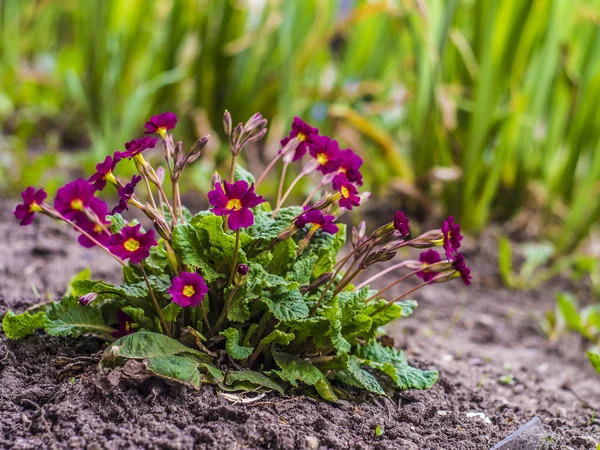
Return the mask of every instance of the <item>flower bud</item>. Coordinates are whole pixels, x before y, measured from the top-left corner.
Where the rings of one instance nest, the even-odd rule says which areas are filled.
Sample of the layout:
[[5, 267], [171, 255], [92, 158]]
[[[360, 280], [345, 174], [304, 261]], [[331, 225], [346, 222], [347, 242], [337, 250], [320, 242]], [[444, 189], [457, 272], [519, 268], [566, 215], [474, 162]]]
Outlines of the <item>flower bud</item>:
[[225, 110], [223, 121], [224, 131], [226, 136], [230, 137], [232, 130], [232, 120], [230, 112], [227, 110]]
[[262, 114], [261, 114], [257, 112], [244, 124], [243, 128], [245, 132], [250, 132], [256, 129], [257, 127], [262, 126], [266, 126], [267, 121], [263, 118]]
[[431, 230], [424, 233], [411, 241], [410, 247], [417, 248], [428, 248], [443, 245], [443, 234], [441, 230]]
[[330, 281], [333, 276], [333, 272], [325, 272], [315, 280], [311, 285], [305, 286], [300, 287], [301, 294], [304, 294], [315, 291], [321, 286], [326, 284]]
[[281, 231], [277, 238], [277, 241], [282, 241], [287, 239], [295, 234], [298, 230], [298, 228], [294, 225], [291, 226], [286, 228]]
[[378, 262], [383, 262], [388, 261], [394, 258], [397, 252], [393, 251], [390, 251], [386, 249], [382, 249], [370, 254], [365, 258], [365, 262], [363, 263], [363, 267], [367, 267]]
[[249, 269], [247, 265], [245, 264], [239, 264], [237, 267], [237, 273], [242, 276], [246, 276], [248, 273]]
[[79, 304], [83, 306], [87, 306], [94, 301], [98, 297], [98, 293], [93, 292], [85, 295], [79, 298]]

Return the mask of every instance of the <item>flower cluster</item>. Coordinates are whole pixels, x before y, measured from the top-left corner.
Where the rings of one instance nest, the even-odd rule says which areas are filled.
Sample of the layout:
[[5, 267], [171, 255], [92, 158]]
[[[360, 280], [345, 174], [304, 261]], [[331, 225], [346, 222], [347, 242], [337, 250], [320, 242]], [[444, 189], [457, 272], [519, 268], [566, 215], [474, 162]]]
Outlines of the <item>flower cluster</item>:
[[[72, 181], [59, 189], [51, 206], [43, 189], [27, 188], [14, 212], [21, 225], [30, 225], [37, 212], [66, 223], [79, 232], [78, 241], [84, 248], [98, 247], [123, 266], [123, 283], [116, 287], [102, 281], [76, 279], [58, 308], [53, 306], [35, 315], [9, 315], [4, 330], [12, 337], [21, 337], [42, 326], [49, 332], [70, 327], [73, 335], [91, 332], [119, 341], [102, 358], [108, 364], [122, 364], [129, 356], [145, 360], [150, 375], [163, 376], [197, 388], [201, 380], [226, 385], [230, 379], [208, 361], [225, 351], [231, 360], [238, 360], [246, 372], [237, 378], [252, 385], [248, 370], [261, 370], [261, 384], [278, 390], [279, 382], [296, 385], [298, 380], [314, 386], [322, 397], [333, 402], [337, 396], [329, 383], [348, 384], [382, 394], [386, 391], [372, 375], [366, 383], [362, 366], [389, 378], [396, 388], [427, 388], [435, 382], [438, 373], [411, 368], [394, 349], [384, 349], [377, 339], [382, 326], [394, 318], [404, 317], [414, 306], [401, 301], [419, 288], [460, 278], [468, 286], [472, 278], [460, 248], [463, 237], [453, 217], [448, 217], [439, 228], [411, 237], [411, 224], [403, 211], [397, 211], [389, 221], [369, 235], [364, 223], [353, 229], [350, 248], [344, 249], [346, 226], [340, 219], [341, 215], [360, 206], [369, 193], [360, 194], [362, 159], [351, 149], [341, 149], [338, 142], [296, 117], [287, 136], [281, 140], [282, 149], [257, 180], [235, 162], [245, 147], [264, 137], [268, 122], [258, 113], [234, 127], [229, 112], [224, 115], [224, 128], [232, 155], [227, 179], [215, 173], [207, 198], [211, 209], [193, 214], [182, 205], [179, 182], [184, 169], [200, 158], [208, 137], [200, 138], [186, 153], [172, 135], [178, 117], [169, 112], [151, 117], [145, 125], [145, 136], [125, 142], [123, 151], [117, 151], [101, 160], [90, 178]], [[372, 265], [397, 259], [404, 248], [424, 249], [418, 259], [403, 260], [361, 282], [357, 282]], [[260, 195], [261, 182], [278, 161], [283, 162], [278, 190], [272, 196], [273, 204]], [[316, 185], [301, 206], [290, 206], [285, 203], [302, 177]], [[378, 291], [369, 287], [371, 282], [396, 269], [407, 272]], [[382, 295], [411, 276], [422, 282], [387, 300]], [[128, 180], [118, 176], [119, 169], [128, 163], [140, 172]], [[121, 214], [132, 208], [140, 211], [146, 222], [125, 219]], [[116, 200], [111, 207], [98, 197], [108, 195], [111, 187]], [[163, 166], [155, 166], [153, 154], [163, 151]], [[312, 365], [307, 377], [295, 369]], [[298, 173], [290, 184], [286, 179], [287, 171]], [[130, 355], [118, 351], [128, 342]], [[442, 258], [435, 247], [443, 247], [446, 258]], [[216, 365], [227, 358], [212, 359]]]

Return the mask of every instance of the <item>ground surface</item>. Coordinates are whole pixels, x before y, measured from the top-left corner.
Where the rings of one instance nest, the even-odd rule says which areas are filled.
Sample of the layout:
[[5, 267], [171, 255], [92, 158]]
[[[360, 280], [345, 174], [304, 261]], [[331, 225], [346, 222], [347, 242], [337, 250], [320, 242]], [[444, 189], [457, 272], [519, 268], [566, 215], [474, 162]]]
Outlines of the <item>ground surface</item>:
[[[269, 397], [251, 405], [232, 405], [208, 386], [198, 392], [153, 381], [142, 386], [110, 384], [94, 364], [104, 343], [94, 338], [58, 339], [40, 334], [20, 342], [10, 342], [0, 335], [0, 448], [29, 449], [47, 448], [274, 449], [320, 448], [325, 449], [488, 449], [534, 416], [540, 416], [553, 443], [551, 448], [595, 449], [600, 437], [600, 424], [590, 409], [585, 408], [572, 392], [594, 405], [600, 405], [600, 380], [585, 359], [583, 343], [573, 336], [551, 344], [542, 334], [530, 314], [553, 306], [555, 290], [571, 288], [566, 280], [558, 280], [533, 293], [502, 290], [496, 271], [493, 239], [485, 238], [477, 250], [467, 242], [468, 259], [475, 272], [474, 285], [468, 290], [456, 283], [432, 286], [414, 296], [421, 303], [414, 316], [392, 325], [388, 330], [413, 363], [423, 368], [434, 367], [440, 371], [440, 380], [431, 391], [408, 391], [392, 399], [371, 397], [362, 401], [341, 401], [335, 406], [304, 397]], [[76, 245], [73, 232], [41, 218], [31, 227], [21, 228], [12, 220], [8, 203], [0, 203], [0, 316], [9, 308], [19, 312], [40, 301], [36, 296], [58, 298], [72, 274], [90, 265], [96, 278], [119, 279], [117, 265], [98, 251], [86, 251]], [[465, 415], [468, 411], [485, 413], [491, 423]], [[375, 438], [376, 426], [382, 427], [384, 434]], [[504, 383], [510, 374], [514, 384]], [[65, 364], [75, 362], [68, 371]]]

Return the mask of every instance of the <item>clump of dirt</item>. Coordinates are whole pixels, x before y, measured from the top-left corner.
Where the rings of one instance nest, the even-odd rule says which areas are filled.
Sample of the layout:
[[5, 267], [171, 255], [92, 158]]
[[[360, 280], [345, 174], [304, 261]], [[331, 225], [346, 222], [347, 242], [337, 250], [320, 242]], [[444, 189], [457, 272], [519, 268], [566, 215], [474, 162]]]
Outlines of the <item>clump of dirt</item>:
[[[0, 335], [0, 447], [20, 449], [58, 448], [263, 449], [488, 449], [537, 414], [542, 420], [555, 448], [565, 444], [575, 449], [592, 449], [600, 439], [600, 423], [576, 396], [590, 403], [600, 403], [600, 380], [584, 357], [584, 344], [572, 335], [556, 343], [546, 340], [530, 314], [553, 306], [555, 290], [572, 288], [566, 280], [557, 280], [532, 293], [509, 291], [501, 287], [495, 267], [495, 248], [492, 238], [485, 238], [477, 249], [467, 246], [468, 258], [474, 270], [474, 284], [469, 290], [456, 283], [427, 287], [414, 296], [421, 303], [414, 316], [397, 322], [387, 329], [397, 345], [403, 348], [411, 362], [423, 368], [438, 368], [440, 381], [429, 391], [406, 391], [391, 398], [373, 396], [355, 397], [331, 405], [304, 395], [277, 396], [272, 394], [250, 404], [232, 404], [207, 385], [196, 391], [151, 379], [139, 384], [125, 381], [119, 382], [96, 366], [105, 343], [91, 336], [74, 339], [49, 337], [41, 333], [16, 343]], [[58, 299], [70, 277], [90, 265], [95, 277], [119, 281], [119, 268], [106, 255], [78, 247], [73, 231], [42, 219], [29, 227], [19, 228], [7, 212], [0, 213], [0, 231], [5, 238], [0, 244], [0, 316], [9, 308], [19, 312], [47, 297]], [[0, 211], [12, 210], [0, 201]], [[383, 433], [376, 437], [376, 428], [380, 426]], [[483, 413], [468, 418], [467, 412]]]

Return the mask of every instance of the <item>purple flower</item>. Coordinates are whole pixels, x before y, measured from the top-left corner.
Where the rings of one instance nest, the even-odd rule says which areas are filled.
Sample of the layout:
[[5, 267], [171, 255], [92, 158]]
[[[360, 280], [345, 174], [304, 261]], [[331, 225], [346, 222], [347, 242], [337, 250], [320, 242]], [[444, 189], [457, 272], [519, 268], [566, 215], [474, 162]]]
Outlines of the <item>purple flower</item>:
[[315, 145], [318, 137], [318, 129], [310, 126], [301, 119], [295, 116], [294, 118], [289, 135], [280, 141], [281, 146], [286, 146], [292, 138], [297, 137], [300, 142], [294, 151], [294, 155], [292, 161], [296, 161], [301, 159], [311, 147]]
[[201, 302], [208, 291], [208, 289], [202, 276], [196, 273], [181, 272], [179, 276], [174, 278], [172, 282], [172, 285], [168, 290], [172, 296], [173, 302], [183, 307], [191, 306], [192, 307], [196, 307]]
[[121, 213], [125, 210], [128, 210], [128, 203], [129, 199], [133, 196], [136, 185], [141, 181], [142, 177], [138, 175], [133, 175], [132, 181], [117, 189], [117, 192], [120, 198], [118, 205], [113, 208], [112, 214]]
[[362, 175], [359, 168], [363, 165], [363, 160], [350, 149], [345, 149], [347, 150], [340, 151], [339, 162], [341, 172], [345, 173], [349, 181], [354, 183], [360, 186], [363, 184]]
[[129, 258], [131, 263], [136, 264], [149, 256], [151, 247], [157, 245], [154, 235], [154, 230], [150, 230], [145, 233], [140, 233], [141, 223], [134, 226], [126, 226], [119, 233], [111, 235], [108, 241], [107, 246], [110, 252], [115, 255], [124, 260]]
[[[110, 229], [111, 223], [110, 221], [106, 220], [107, 211], [107, 207], [106, 203], [96, 198], [90, 207], [90, 208], [96, 215], [98, 219], [104, 226], [104, 228], [98, 223], [93, 222], [87, 218], [79, 221], [79, 226], [101, 244], [106, 245], [108, 242], [110, 234], [105, 231], [105, 229]], [[96, 244], [85, 235], [81, 234], [78, 238], [78, 243], [85, 248], [93, 248]]]
[[81, 178], [67, 184], [58, 190], [54, 203], [55, 209], [65, 217], [70, 220], [85, 220], [86, 216], [84, 212], [84, 208], [89, 208], [97, 199], [94, 197], [95, 191], [91, 184]]
[[237, 273], [242, 276], [246, 276], [248, 273], [249, 269], [247, 265], [245, 264], [239, 264], [237, 267]]
[[34, 187], [30, 186], [26, 190], [22, 192], [23, 203], [16, 206], [14, 210], [14, 216], [20, 221], [20, 225], [23, 226], [29, 225], [32, 223], [35, 213], [42, 211], [40, 205], [43, 203], [47, 196], [46, 192], [42, 189], [36, 191]]
[[427, 282], [434, 278], [439, 272], [432, 271], [427, 269], [427, 266], [434, 264], [441, 261], [441, 258], [438, 252], [432, 249], [428, 250], [420, 253], [419, 260], [422, 263], [423, 269], [415, 274], [426, 282]]
[[117, 312], [118, 330], [110, 334], [115, 338], [120, 338], [133, 333], [134, 331], [132, 327], [133, 320], [134, 319], [120, 309]]
[[118, 162], [122, 159], [122, 152], [115, 152], [112, 158], [110, 155], [105, 158], [104, 162], [98, 163], [96, 166], [96, 173], [89, 178], [87, 182], [92, 183], [94, 189], [101, 191], [105, 188], [107, 178], [111, 177], [114, 170]]
[[149, 121], [145, 123], [144, 127], [147, 128], [145, 134], [150, 134], [157, 133], [164, 139], [168, 130], [174, 129], [177, 123], [177, 118], [175, 114], [171, 112], [164, 112], [164, 113], [151, 117]]
[[458, 253], [451, 264], [454, 268], [460, 275], [462, 279], [465, 286], [471, 285], [471, 281], [472, 277], [470, 273], [470, 269], [466, 265], [463, 254], [462, 253]]
[[309, 150], [311, 156], [319, 162], [317, 169], [325, 175], [326, 174], [336, 172], [340, 167], [340, 151], [338, 142], [326, 136], [319, 136], [316, 140], [316, 145], [310, 147]]
[[353, 206], [360, 206], [360, 198], [357, 194], [359, 193], [356, 188], [353, 184], [349, 182], [345, 174], [343, 173], [338, 173], [334, 178], [332, 182], [333, 189], [337, 190], [341, 195], [339, 202], [339, 206], [351, 210], [353, 209]]
[[220, 182], [216, 183], [214, 189], [208, 193], [208, 198], [210, 203], [213, 207], [212, 212], [217, 215], [222, 216], [228, 216], [228, 225], [231, 230], [250, 227], [254, 222], [254, 216], [250, 209], [265, 201], [261, 196], [257, 196], [254, 190], [254, 183], [249, 187], [247, 181], [241, 180], [232, 184], [224, 181], [224, 191]]
[[332, 215], [323, 215], [322, 211], [318, 210], [310, 210], [303, 214], [296, 219], [295, 224], [297, 228], [303, 228], [307, 224], [311, 224], [313, 228], [317, 229], [320, 228], [325, 232], [331, 234], [336, 234], [338, 231], [338, 226], [332, 222], [336, 217]]
[[136, 156], [145, 150], [150, 148], [154, 148], [157, 142], [158, 142], [158, 138], [152, 138], [148, 136], [143, 137], [135, 139], [130, 141], [125, 144], [126, 152], [120, 152], [119, 155], [122, 158], [128, 158], [130, 159]]
[[401, 210], [398, 210], [394, 216], [394, 228], [401, 233], [402, 236], [408, 236], [410, 232], [409, 220]]
[[456, 223], [453, 216], [449, 216], [444, 222], [441, 230], [443, 234], [443, 245], [448, 261], [452, 260], [452, 253], [460, 248], [463, 237], [460, 232], [460, 225]]
[[97, 298], [99, 294], [94, 292], [83, 295], [79, 298], [79, 302], [81, 306], [87, 306], [93, 302]]

